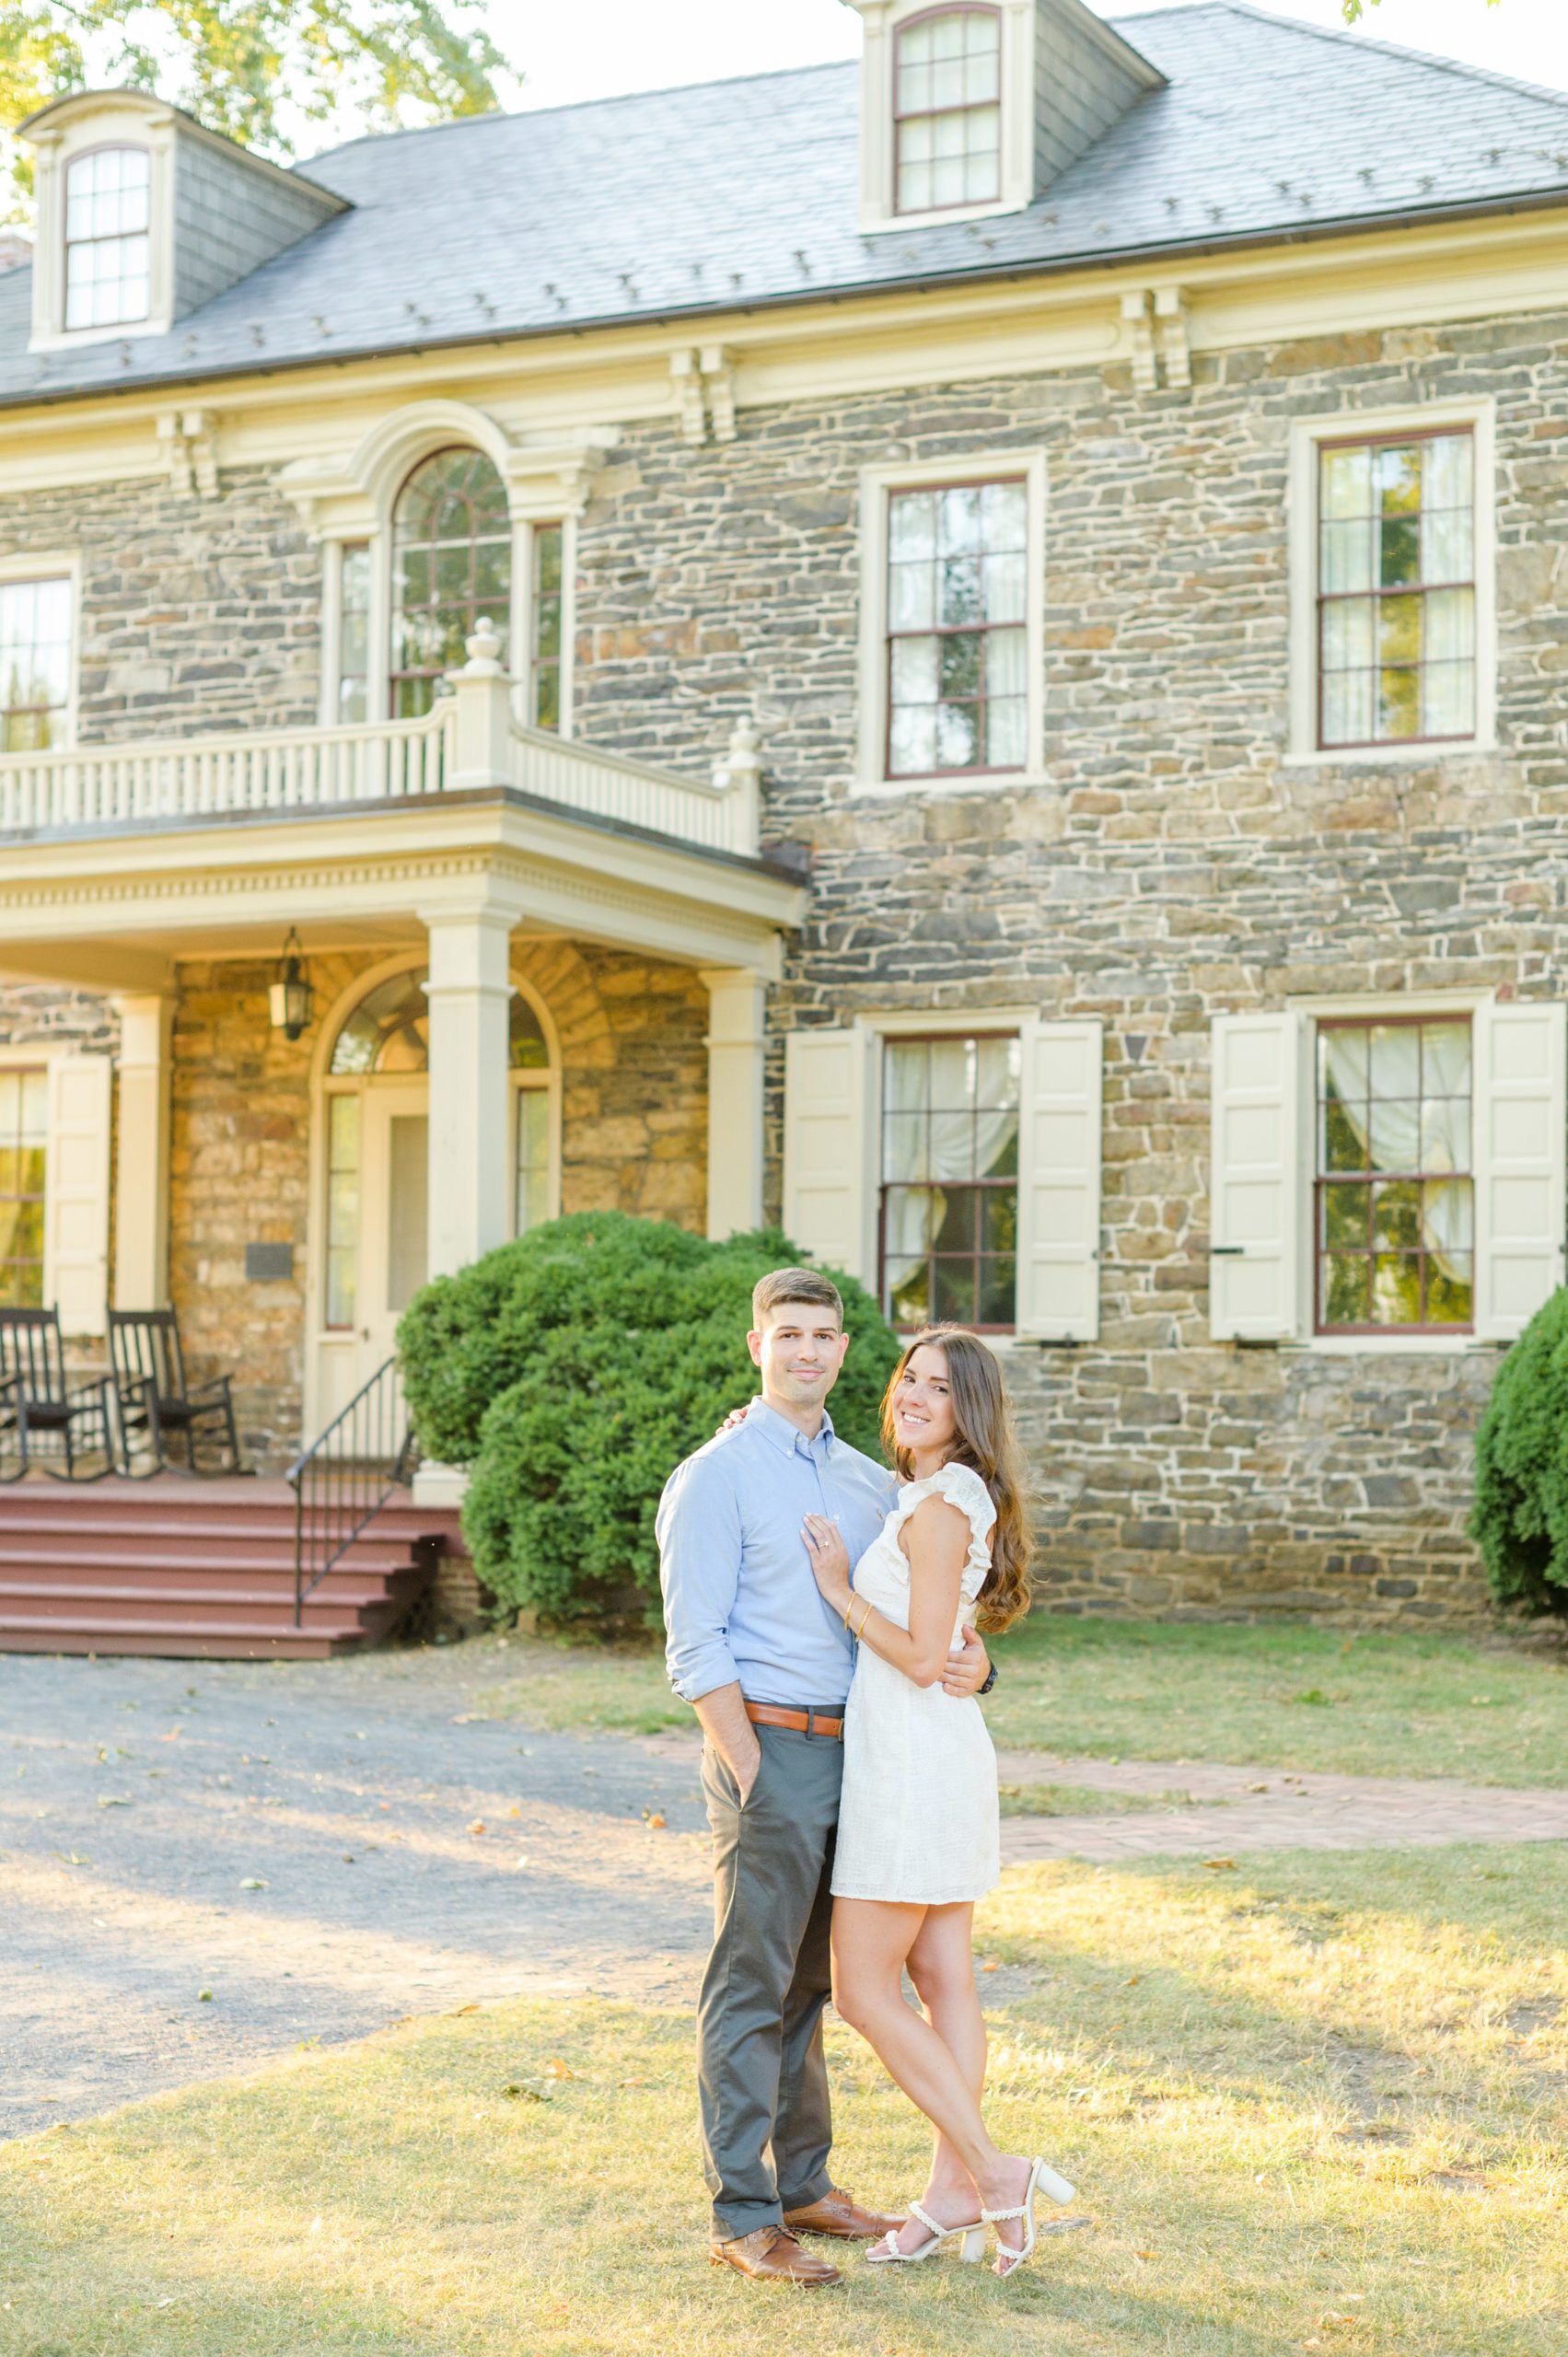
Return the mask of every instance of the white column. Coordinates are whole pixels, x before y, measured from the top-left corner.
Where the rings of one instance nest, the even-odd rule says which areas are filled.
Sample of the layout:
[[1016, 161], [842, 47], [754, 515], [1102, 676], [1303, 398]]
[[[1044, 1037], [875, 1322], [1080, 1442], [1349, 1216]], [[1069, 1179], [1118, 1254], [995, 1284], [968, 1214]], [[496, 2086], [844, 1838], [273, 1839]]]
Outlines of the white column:
[[510, 911], [482, 900], [467, 906], [424, 913], [429, 943], [429, 1275], [453, 1273], [508, 1238], [508, 1052]]
[[748, 969], [707, 969], [700, 976], [709, 993], [708, 1067], [708, 1236], [714, 1240], [759, 1226], [762, 1221], [764, 984], [763, 977]]
[[163, 995], [122, 994], [110, 1000], [120, 1023], [113, 1302], [121, 1309], [157, 1308], [167, 1305], [169, 1206], [171, 999]]

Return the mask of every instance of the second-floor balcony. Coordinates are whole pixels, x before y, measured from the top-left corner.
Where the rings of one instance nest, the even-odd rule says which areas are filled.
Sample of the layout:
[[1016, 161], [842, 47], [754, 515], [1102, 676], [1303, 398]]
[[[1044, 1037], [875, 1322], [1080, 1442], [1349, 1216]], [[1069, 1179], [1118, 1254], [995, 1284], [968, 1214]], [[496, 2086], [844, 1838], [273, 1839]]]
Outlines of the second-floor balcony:
[[180, 830], [230, 819], [343, 815], [358, 807], [417, 805], [468, 791], [498, 789], [591, 825], [655, 835], [696, 851], [755, 859], [760, 852], [760, 767], [754, 733], [743, 723], [732, 737], [729, 758], [708, 778], [689, 776], [520, 725], [512, 717], [510, 686], [497, 660], [498, 642], [482, 632], [470, 642], [470, 659], [429, 714], [415, 719], [335, 726], [261, 729], [110, 742], [0, 757], [0, 842]]

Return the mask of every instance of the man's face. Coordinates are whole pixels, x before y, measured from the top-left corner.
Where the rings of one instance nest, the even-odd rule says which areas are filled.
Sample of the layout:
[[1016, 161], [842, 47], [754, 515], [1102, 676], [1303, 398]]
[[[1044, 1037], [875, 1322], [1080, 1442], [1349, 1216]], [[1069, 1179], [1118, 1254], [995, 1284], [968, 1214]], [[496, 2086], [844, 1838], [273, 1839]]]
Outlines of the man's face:
[[844, 1360], [849, 1341], [831, 1308], [816, 1305], [782, 1303], [766, 1313], [761, 1329], [748, 1335], [749, 1353], [761, 1373], [764, 1396], [797, 1408], [819, 1406], [831, 1389]]

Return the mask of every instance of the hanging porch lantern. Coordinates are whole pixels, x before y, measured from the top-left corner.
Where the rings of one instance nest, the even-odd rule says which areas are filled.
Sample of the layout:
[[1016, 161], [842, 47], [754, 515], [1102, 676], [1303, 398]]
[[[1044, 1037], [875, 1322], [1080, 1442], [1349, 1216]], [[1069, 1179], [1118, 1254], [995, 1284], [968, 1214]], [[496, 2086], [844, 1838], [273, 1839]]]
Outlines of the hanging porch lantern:
[[309, 1024], [313, 991], [307, 977], [302, 946], [295, 929], [291, 927], [285, 939], [278, 973], [269, 989], [270, 1021], [273, 1028], [282, 1030], [288, 1041], [297, 1041]]

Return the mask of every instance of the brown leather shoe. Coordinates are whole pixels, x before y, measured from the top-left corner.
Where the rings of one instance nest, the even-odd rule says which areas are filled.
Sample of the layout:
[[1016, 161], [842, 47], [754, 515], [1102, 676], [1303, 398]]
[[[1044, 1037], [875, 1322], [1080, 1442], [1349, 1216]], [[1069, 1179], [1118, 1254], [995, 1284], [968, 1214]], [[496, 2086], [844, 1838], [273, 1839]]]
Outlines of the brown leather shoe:
[[902, 2213], [896, 2215], [873, 2212], [857, 2205], [845, 2190], [832, 2189], [814, 2204], [784, 2213], [784, 2223], [789, 2231], [852, 2240], [874, 2240], [900, 2228], [906, 2221]]
[[792, 2282], [805, 2289], [841, 2282], [840, 2271], [803, 2249], [791, 2232], [770, 2224], [739, 2238], [710, 2241], [709, 2255], [711, 2263], [727, 2266], [752, 2281]]

